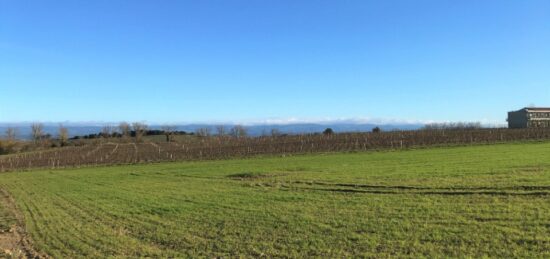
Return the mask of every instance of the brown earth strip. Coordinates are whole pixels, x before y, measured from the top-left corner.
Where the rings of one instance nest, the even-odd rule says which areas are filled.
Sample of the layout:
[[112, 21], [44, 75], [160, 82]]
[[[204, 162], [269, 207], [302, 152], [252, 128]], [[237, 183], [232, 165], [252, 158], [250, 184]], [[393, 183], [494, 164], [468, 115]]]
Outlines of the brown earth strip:
[[16, 219], [16, 224], [12, 225], [9, 231], [0, 232], [0, 258], [50, 258], [46, 255], [38, 252], [33, 249], [30, 238], [25, 230], [23, 216], [16, 207], [15, 202], [8, 192], [0, 188], [0, 207], [4, 208], [10, 216]]
[[523, 186], [501, 187], [455, 187], [451, 188], [411, 186], [393, 186], [375, 185], [353, 184], [337, 183], [296, 181], [288, 185], [284, 184], [280, 187], [287, 189], [334, 192], [347, 193], [389, 194], [406, 195], [406, 194], [419, 195], [484, 195], [517, 196], [550, 196], [550, 186]]

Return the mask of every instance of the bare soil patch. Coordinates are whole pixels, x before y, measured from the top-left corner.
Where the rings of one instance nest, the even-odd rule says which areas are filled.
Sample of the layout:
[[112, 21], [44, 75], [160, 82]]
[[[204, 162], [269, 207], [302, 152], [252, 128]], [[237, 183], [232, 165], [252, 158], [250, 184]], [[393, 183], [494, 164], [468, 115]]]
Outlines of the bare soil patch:
[[49, 258], [46, 255], [38, 253], [32, 248], [30, 240], [26, 233], [24, 226], [23, 216], [17, 209], [13, 198], [4, 190], [0, 189], [0, 206], [6, 214], [5, 216], [9, 219], [15, 219], [9, 228], [0, 229], [0, 258]]

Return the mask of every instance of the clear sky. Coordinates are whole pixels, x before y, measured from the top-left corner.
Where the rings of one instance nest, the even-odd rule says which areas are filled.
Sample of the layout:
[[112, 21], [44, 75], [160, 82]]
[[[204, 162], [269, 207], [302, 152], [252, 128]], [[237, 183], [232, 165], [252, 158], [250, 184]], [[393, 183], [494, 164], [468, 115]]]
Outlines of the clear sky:
[[183, 122], [287, 120], [292, 118], [300, 120], [355, 118], [372, 118], [413, 121], [478, 121], [504, 123], [507, 111], [530, 105], [550, 106], [550, 1], [448, 0], [312, 1], [254, 0], [140, 1], [136, 0], [52, 1], [0, 0], [0, 122], [27, 121], [112, 121]]

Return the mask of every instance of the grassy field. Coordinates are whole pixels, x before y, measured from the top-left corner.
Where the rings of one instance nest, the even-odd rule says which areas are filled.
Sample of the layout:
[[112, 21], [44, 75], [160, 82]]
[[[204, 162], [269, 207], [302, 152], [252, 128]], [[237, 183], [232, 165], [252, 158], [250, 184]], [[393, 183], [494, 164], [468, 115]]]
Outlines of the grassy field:
[[301, 257], [308, 256], [331, 257], [354, 256], [381, 257], [550, 257], [550, 143], [526, 143], [412, 150], [407, 151], [309, 155], [201, 162], [163, 163], [158, 164], [7, 173], [0, 176], [0, 187], [10, 192], [24, 216], [27, 229], [36, 249], [56, 257], [123, 257], [146, 256], [158, 257], [215, 256], [278, 256]]

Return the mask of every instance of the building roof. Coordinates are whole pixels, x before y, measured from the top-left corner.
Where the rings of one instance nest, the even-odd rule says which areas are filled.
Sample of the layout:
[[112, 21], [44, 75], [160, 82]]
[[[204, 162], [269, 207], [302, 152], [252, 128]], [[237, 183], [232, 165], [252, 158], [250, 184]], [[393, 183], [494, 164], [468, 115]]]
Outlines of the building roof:
[[511, 111], [511, 113], [518, 112], [542, 112], [547, 113], [545, 112], [550, 112], [550, 107], [526, 107], [516, 111]]
[[529, 112], [550, 112], [550, 107], [526, 107], [522, 110], [525, 110]]

